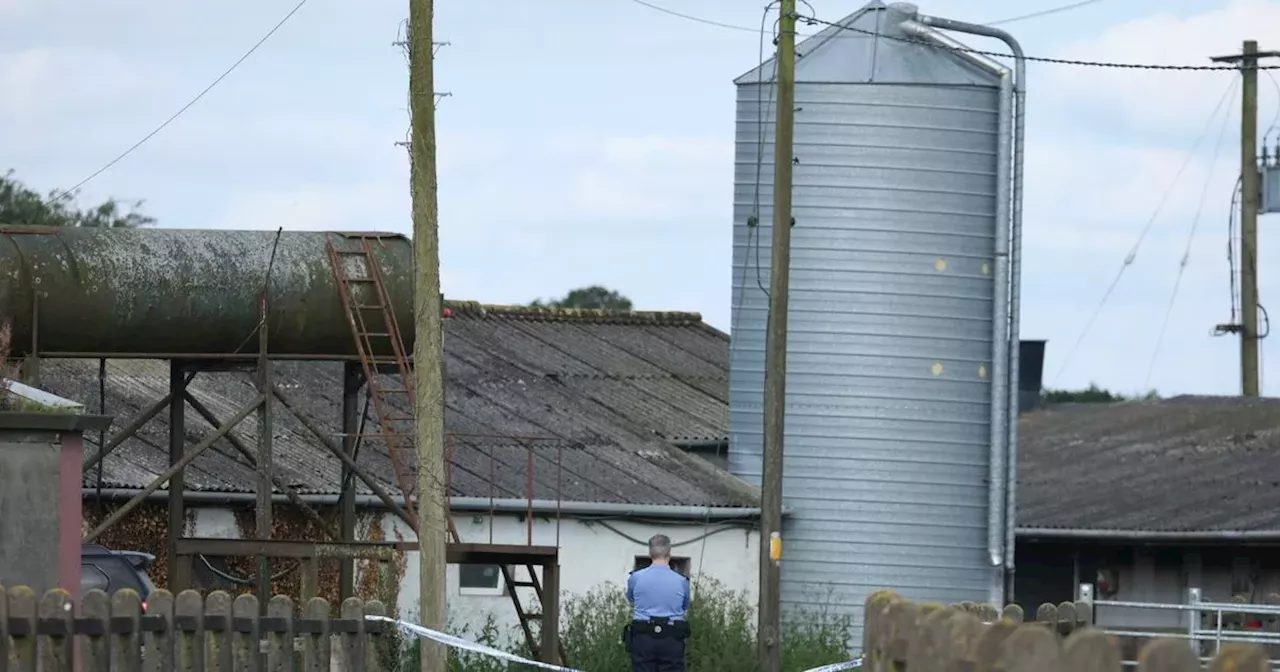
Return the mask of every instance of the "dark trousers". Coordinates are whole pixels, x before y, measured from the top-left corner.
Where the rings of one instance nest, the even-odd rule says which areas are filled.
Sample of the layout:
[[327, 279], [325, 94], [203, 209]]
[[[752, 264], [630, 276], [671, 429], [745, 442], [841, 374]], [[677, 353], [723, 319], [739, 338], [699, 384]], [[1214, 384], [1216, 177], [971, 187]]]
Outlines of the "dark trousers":
[[685, 672], [685, 640], [678, 637], [634, 633], [631, 640], [630, 653], [632, 672]]

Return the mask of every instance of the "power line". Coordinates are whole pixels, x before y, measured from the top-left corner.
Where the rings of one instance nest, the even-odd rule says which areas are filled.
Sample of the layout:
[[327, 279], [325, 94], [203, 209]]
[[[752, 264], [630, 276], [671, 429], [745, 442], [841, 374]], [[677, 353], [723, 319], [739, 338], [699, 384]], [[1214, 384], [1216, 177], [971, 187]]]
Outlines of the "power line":
[[703, 18], [669, 9], [665, 7], [642, 0], [632, 0], [634, 3], [668, 15], [706, 25], [747, 32], [755, 33], [756, 29], [749, 27], [736, 25]]
[[[1195, 236], [1222, 147], [1230, 117], [1229, 113], [1224, 112], [1223, 119], [1204, 186], [1201, 193], [1187, 238], [1184, 251], [1180, 261], [1179, 267], [1161, 326], [1156, 339], [1144, 385], [1144, 390], [1150, 390], [1150, 381], [1157, 363], [1162, 343], [1167, 330], [1180, 288], [1180, 284], [1188, 264]], [[1229, 100], [1234, 101], [1237, 80], [1233, 80]], [[1229, 102], [1226, 108], [1231, 107]]]
[[[1060, 65], [1114, 69], [1154, 70], [1165, 71], [1240, 71], [1239, 65], [1191, 65], [1134, 63], [1070, 59], [1046, 57], [1024, 56], [1023, 61]], [[903, 36], [891, 35], [810, 17], [801, 17], [812, 25], [822, 25], [849, 32], [958, 53], [963, 53], [1010, 59], [1015, 58], [1013, 54], [1002, 52], [996, 52], [943, 44]], [[1269, 70], [1280, 69], [1280, 66], [1269, 66], [1257, 65], [1257, 70]]]
[[79, 188], [114, 166], [159, 133], [199, 101], [228, 76], [271, 37], [305, 5], [308, 0], [301, 0], [264, 35], [206, 87], [161, 124], [103, 166], [73, 186], [51, 197], [51, 201], [59, 200], [76, 192]]
[[1213, 121], [1226, 103], [1228, 97], [1235, 89], [1236, 81], [1232, 80], [1227, 86], [1184, 161], [1160, 199], [1155, 210], [1144, 226], [1133, 246], [1123, 261], [1120, 268], [1092, 313], [1079, 336], [1067, 354], [1060, 369], [1053, 379], [1055, 384], [1067, 369], [1074, 355], [1084, 340], [1126, 271], [1133, 263], [1148, 233], [1164, 208], [1176, 185], [1194, 158], [1197, 150], [1211, 128]]
[[990, 22], [982, 25], [993, 26], [1002, 25], [1010, 23], [1044, 17], [1091, 5], [1101, 1], [1102, 0], [1081, 0], [1072, 3], [1030, 13]]
[[[677, 11], [643, 0], [630, 0], [637, 4], [668, 15], [706, 25], [745, 32], [755, 33], [756, 29], [748, 26], [738, 25], [709, 19]], [[991, 26], [1000, 25], [1043, 17], [1059, 13], [1100, 2], [1102, 0], [1084, 0], [1035, 12], [994, 21], [982, 25]], [[797, 34], [803, 38], [812, 37], [812, 34]]]

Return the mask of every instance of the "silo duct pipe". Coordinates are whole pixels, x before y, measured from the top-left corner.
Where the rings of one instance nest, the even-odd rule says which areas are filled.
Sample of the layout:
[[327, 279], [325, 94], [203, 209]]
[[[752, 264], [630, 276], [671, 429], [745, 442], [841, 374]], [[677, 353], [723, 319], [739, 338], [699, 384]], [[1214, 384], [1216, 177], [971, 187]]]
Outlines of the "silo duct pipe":
[[1012, 572], [1014, 568], [1016, 518], [1018, 397], [1020, 320], [1020, 287], [1023, 183], [1024, 179], [1026, 64], [1024, 53], [1020, 45], [1009, 33], [996, 28], [936, 17], [918, 15], [915, 20], [926, 26], [998, 39], [1009, 47], [1015, 60], [1014, 91], [1013, 167], [1010, 236], [1010, 273], [1008, 315], [1008, 369], [1006, 383], [1010, 390], [1007, 400], [1005, 503], [1005, 525], [1004, 564], [1007, 571]]
[[[1009, 385], [1008, 369], [1009, 357], [1009, 259], [1011, 232], [1011, 194], [1013, 83], [1010, 69], [979, 55], [956, 51], [957, 55], [974, 65], [1000, 77], [997, 131], [996, 198], [993, 261], [993, 299], [992, 316], [993, 334], [991, 360], [990, 422], [988, 491], [987, 544], [990, 566], [998, 568], [1004, 565], [1007, 490], [1008, 426], [1008, 399], [1014, 386]], [[900, 25], [907, 34], [948, 49], [964, 49], [963, 45], [936, 30], [916, 21], [908, 20]]]

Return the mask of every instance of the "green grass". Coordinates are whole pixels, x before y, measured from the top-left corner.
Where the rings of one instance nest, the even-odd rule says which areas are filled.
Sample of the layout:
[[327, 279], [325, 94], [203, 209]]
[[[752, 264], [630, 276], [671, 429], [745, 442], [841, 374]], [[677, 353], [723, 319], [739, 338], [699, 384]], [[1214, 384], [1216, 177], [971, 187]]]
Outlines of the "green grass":
[[[692, 635], [687, 645], [686, 672], [754, 672], [761, 668], [756, 658], [757, 645], [753, 624], [757, 606], [743, 594], [729, 590], [711, 579], [702, 579], [689, 616]], [[621, 641], [621, 631], [631, 616], [621, 587], [607, 583], [585, 594], [567, 599], [561, 629], [566, 654], [572, 667], [590, 672], [629, 672], [630, 665]], [[850, 624], [849, 619], [818, 609], [790, 615], [782, 637], [782, 669], [786, 672], [797, 672], [850, 659], [846, 645]], [[529, 658], [520, 630], [506, 631], [491, 620], [474, 628], [451, 623], [449, 632], [486, 645]], [[537, 668], [503, 662], [483, 655], [455, 651], [451, 653], [448, 672], [523, 672]], [[420, 670], [416, 642], [406, 642], [399, 669], [409, 672]]]

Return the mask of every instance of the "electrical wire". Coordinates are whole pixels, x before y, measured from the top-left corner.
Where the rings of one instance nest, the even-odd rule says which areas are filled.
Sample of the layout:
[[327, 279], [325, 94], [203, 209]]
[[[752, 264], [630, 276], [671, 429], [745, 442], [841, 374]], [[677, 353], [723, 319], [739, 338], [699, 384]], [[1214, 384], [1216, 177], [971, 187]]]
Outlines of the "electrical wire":
[[192, 107], [234, 71], [254, 53], [304, 6], [309, 0], [299, 0], [296, 5], [254, 44], [207, 86], [158, 126], [117, 156], [70, 188], [51, 196], [50, 202], [60, 200], [75, 193], [78, 189], [108, 170], [135, 151], [168, 126]]
[[1047, 9], [982, 24], [988, 26], [997, 26], [1027, 20], [1045, 17], [1084, 7], [1102, 1], [1100, 0], [1079, 0], [1079, 1]]
[[745, 26], [736, 25], [703, 18], [669, 9], [659, 5], [642, 0], [632, 0], [634, 3], [665, 14], [694, 22], [712, 26], [754, 33], [755, 29]]
[[[708, 525], [703, 532], [691, 538], [678, 542], [671, 542], [671, 548], [676, 548], [701, 542], [703, 551], [699, 558], [699, 568], [701, 568], [702, 557], [705, 553], [706, 539], [710, 537], [725, 531], [746, 529], [748, 527], [740, 523], [725, 523], [711, 530]], [[647, 546], [649, 541], [634, 537], [602, 520], [583, 521], [592, 524], [597, 524], [627, 540], [638, 545]], [[695, 574], [695, 581], [699, 574]]]
[[[1113, 69], [1172, 71], [1238, 71], [1242, 68], [1237, 65], [1196, 65], [1119, 62], [1028, 56], [1023, 56], [1022, 61], [1059, 65]], [[844, 31], [957, 53], [964, 53], [997, 58], [1015, 59], [1015, 55], [1005, 52], [997, 52], [945, 44], [903, 36], [891, 35], [815, 18], [807, 18], [806, 21], [812, 25], [822, 25]], [[1271, 70], [1280, 69], [1278, 65], [1256, 65], [1257, 70]]]
[[1238, 240], [1236, 233], [1236, 220], [1238, 200], [1242, 193], [1242, 176], [1238, 176], [1233, 191], [1229, 208], [1227, 242], [1227, 258], [1229, 269], [1230, 319], [1225, 329], [1221, 328], [1215, 329], [1213, 336], [1219, 336], [1229, 333], [1235, 333], [1233, 327], [1238, 324], [1237, 320], [1240, 299], [1236, 282], [1236, 258], [1235, 250]]
[[[1166, 309], [1164, 317], [1156, 339], [1144, 384], [1144, 390], [1151, 390], [1150, 383], [1159, 357], [1160, 351], [1180, 289], [1180, 284], [1188, 264], [1196, 233], [1211, 185], [1217, 163], [1220, 157], [1230, 115], [1224, 111], [1222, 123], [1211, 159], [1208, 173], [1206, 177], [1187, 237], [1184, 250]], [[1234, 101], [1237, 80], [1233, 80], [1227, 108], [1230, 108], [1230, 101]]]
[[[637, 4], [668, 15], [706, 25], [745, 32], [755, 33], [756, 29], [748, 26], [744, 26], [708, 19], [680, 12], [643, 0], [630, 0]], [[1080, 0], [1072, 3], [1022, 15], [1007, 18], [982, 24], [992, 26], [1001, 25], [1048, 16], [1100, 2], [1102, 0]], [[798, 37], [805, 38], [812, 37], [812, 34], [798, 34]], [[803, 2], [808, 6], [812, 9], [808, 2]]]
[[1280, 83], [1271, 71], [1265, 71], [1277, 93], [1277, 98], [1276, 111], [1272, 121], [1266, 132], [1262, 135], [1262, 143], [1265, 151], [1265, 147], [1267, 140], [1272, 132], [1275, 131], [1280, 124]]
[[1155, 210], [1144, 226], [1133, 246], [1124, 259], [1117, 273], [1104, 293], [1074, 344], [1068, 351], [1061, 367], [1054, 378], [1054, 386], [1069, 366], [1073, 357], [1086, 337], [1127, 270], [1134, 262], [1143, 242], [1166, 205], [1180, 179], [1193, 160], [1200, 145], [1208, 134], [1219, 112], [1227, 102], [1228, 96], [1234, 92], [1238, 80], [1232, 80], [1226, 87], [1185, 159], [1160, 199]]

